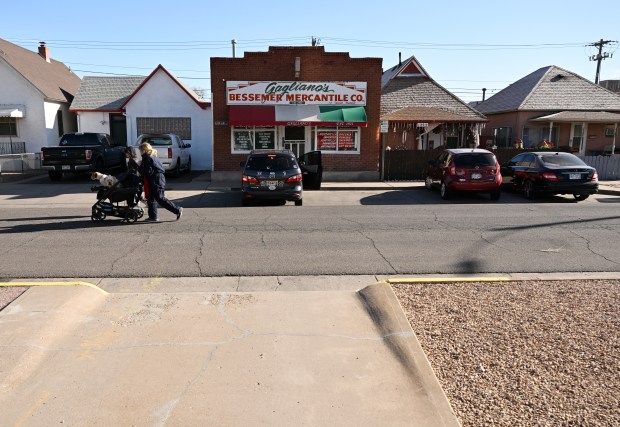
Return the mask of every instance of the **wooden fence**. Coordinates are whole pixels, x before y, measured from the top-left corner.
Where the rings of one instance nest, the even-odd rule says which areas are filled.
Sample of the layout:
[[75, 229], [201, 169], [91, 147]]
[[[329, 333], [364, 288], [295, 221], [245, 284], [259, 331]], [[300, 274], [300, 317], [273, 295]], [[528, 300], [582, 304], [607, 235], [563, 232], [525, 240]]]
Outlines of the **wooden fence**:
[[597, 169], [599, 180], [605, 181], [614, 180], [620, 180], [620, 156], [616, 155], [610, 156], [600, 155], [602, 156], [579, 156], [585, 163]]

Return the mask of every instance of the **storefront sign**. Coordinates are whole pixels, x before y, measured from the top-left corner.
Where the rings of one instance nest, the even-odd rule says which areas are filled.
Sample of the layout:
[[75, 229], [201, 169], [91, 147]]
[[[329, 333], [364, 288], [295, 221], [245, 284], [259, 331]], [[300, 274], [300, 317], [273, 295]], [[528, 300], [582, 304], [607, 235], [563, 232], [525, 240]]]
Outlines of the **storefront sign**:
[[255, 131], [256, 145], [255, 149], [275, 149], [275, 131]]
[[233, 131], [234, 137], [234, 151], [248, 151], [253, 149], [252, 136], [252, 132], [243, 130], [245, 131]]
[[355, 105], [362, 106], [366, 105], [366, 82], [289, 82], [269, 81], [265, 82], [237, 81], [226, 81], [227, 105]]
[[317, 134], [317, 150], [336, 150], [337, 132], [335, 131], [318, 131]]

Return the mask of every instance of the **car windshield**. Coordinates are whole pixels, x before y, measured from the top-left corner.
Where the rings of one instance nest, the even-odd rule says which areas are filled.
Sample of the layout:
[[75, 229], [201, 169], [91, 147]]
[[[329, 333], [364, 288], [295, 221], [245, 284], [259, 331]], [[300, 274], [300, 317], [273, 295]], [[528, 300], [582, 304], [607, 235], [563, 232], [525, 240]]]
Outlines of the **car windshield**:
[[248, 160], [247, 165], [247, 169], [256, 170], [283, 171], [296, 168], [296, 163], [294, 159], [288, 156], [268, 155], [260, 155], [256, 156], [251, 156]]
[[141, 140], [142, 143], [148, 143], [152, 146], [168, 146], [172, 145], [172, 141], [170, 137], [164, 137], [166, 136], [162, 137], [146, 137]]
[[68, 146], [73, 146], [96, 145], [100, 145], [99, 138], [98, 140], [97, 134], [65, 134], [62, 138], [59, 145]]
[[490, 153], [469, 153], [465, 154], [460, 154], [454, 157], [454, 162], [455, 166], [461, 168], [465, 168], [479, 166], [496, 166], [496, 161], [494, 155]]
[[559, 166], [584, 166], [585, 164], [582, 160], [575, 156], [567, 153], [556, 153], [554, 154], [545, 154], [541, 156], [541, 161], [547, 166], [552, 166], [550, 167]]

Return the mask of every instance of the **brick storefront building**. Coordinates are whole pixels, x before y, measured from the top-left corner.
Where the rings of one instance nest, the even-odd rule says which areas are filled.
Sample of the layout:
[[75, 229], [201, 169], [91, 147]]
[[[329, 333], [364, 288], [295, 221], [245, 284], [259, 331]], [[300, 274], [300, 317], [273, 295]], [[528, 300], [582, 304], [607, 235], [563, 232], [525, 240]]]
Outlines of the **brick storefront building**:
[[241, 170], [238, 164], [245, 160], [250, 150], [264, 148], [289, 149], [298, 155], [317, 150], [322, 151], [324, 178], [333, 180], [344, 179], [371, 180], [378, 179], [380, 154], [379, 121], [381, 90], [382, 58], [351, 58], [348, 53], [326, 53], [323, 46], [301, 46], [297, 47], [270, 47], [267, 52], [246, 52], [242, 58], [211, 58], [211, 83], [214, 131], [213, 148], [214, 162], [212, 180], [239, 178]]

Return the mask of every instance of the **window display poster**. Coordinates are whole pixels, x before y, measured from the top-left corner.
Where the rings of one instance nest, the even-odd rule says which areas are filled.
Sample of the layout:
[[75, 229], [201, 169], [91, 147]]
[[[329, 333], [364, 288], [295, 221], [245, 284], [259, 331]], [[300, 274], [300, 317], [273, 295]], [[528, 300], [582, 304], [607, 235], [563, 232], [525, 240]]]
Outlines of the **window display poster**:
[[234, 150], [243, 151], [249, 151], [253, 149], [252, 136], [252, 131], [233, 131], [234, 137]]
[[256, 143], [256, 149], [275, 149], [275, 131], [256, 131], [255, 135]]
[[317, 134], [317, 148], [320, 150], [336, 150], [337, 132], [335, 131], [318, 131]]
[[355, 150], [355, 133], [351, 131], [338, 131], [338, 151], [348, 151]]

